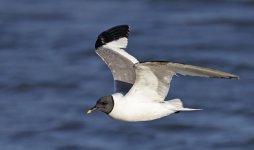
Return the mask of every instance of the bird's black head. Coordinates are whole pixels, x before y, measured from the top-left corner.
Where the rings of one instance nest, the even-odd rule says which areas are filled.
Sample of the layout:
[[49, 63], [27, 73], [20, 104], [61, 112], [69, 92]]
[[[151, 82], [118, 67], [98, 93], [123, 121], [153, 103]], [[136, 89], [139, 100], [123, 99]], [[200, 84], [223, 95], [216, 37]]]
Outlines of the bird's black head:
[[97, 102], [95, 106], [91, 108], [87, 111], [87, 114], [91, 113], [95, 110], [98, 110], [107, 114], [109, 114], [112, 110], [114, 106], [114, 104], [113, 97], [111, 96], [104, 96], [100, 98]]

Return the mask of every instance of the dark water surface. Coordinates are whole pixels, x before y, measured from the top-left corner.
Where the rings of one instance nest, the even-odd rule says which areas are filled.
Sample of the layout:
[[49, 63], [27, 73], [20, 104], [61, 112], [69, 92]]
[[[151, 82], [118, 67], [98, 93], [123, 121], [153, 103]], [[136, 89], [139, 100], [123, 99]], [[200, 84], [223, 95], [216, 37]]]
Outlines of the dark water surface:
[[[104, 1], [80, 0], [0, 0], [0, 150], [7, 150], [120, 150], [138, 149], [177, 150], [249, 150], [254, 149], [254, 76], [254, 1], [249, 0], [223, 0], [219, 1], [199, 0], [158, 0], [122, 1], [110, 0]], [[87, 108], [93, 105], [100, 96], [112, 93], [113, 89], [113, 81], [110, 73], [106, 66], [94, 52], [94, 42], [101, 31], [119, 24], [131, 24], [131, 30], [128, 51], [140, 60], [167, 60], [215, 68], [240, 75], [241, 80], [210, 79], [194, 77], [175, 77], [172, 83], [170, 94], [167, 98], [179, 98], [184, 101], [185, 106], [205, 109], [202, 111], [176, 114], [159, 120], [149, 122], [127, 123], [114, 120], [101, 113], [95, 113], [91, 115], [83, 115]]]

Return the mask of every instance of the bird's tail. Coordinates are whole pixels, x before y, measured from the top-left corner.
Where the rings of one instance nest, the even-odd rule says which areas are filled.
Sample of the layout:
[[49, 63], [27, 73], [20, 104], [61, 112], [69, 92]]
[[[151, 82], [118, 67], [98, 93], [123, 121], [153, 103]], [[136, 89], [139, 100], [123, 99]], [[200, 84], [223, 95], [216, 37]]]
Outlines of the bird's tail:
[[201, 110], [203, 109], [198, 109], [188, 108], [184, 108], [183, 105], [182, 101], [179, 99], [174, 99], [167, 102], [171, 103], [174, 107], [175, 106], [176, 107], [176, 111], [192, 111]]

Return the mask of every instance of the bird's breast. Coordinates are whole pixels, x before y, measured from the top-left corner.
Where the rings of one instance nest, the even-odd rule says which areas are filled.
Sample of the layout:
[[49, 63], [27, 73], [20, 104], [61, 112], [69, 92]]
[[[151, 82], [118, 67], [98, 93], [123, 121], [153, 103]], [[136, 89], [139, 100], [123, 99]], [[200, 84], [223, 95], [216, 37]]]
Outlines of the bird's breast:
[[119, 120], [132, 122], [139, 121], [147, 121], [157, 119], [165, 116], [170, 114], [172, 111], [167, 108], [163, 103], [153, 102], [143, 102], [135, 101], [131, 102], [123, 101], [115, 104], [113, 109], [109, 115], [113, 118]]

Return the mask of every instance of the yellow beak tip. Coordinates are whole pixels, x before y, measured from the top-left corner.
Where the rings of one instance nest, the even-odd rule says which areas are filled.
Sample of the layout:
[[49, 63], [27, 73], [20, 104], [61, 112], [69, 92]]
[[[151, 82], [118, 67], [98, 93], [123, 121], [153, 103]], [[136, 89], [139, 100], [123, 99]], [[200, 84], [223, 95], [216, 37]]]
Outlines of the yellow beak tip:
[[86, 114], [88, 114], [92, 113], [92, 110], [88, 110]]
[[94, 105], [94, 107], [89, 109], [86, 113], [87, 114], [89, 114], [96, 110], [97, 109]]

